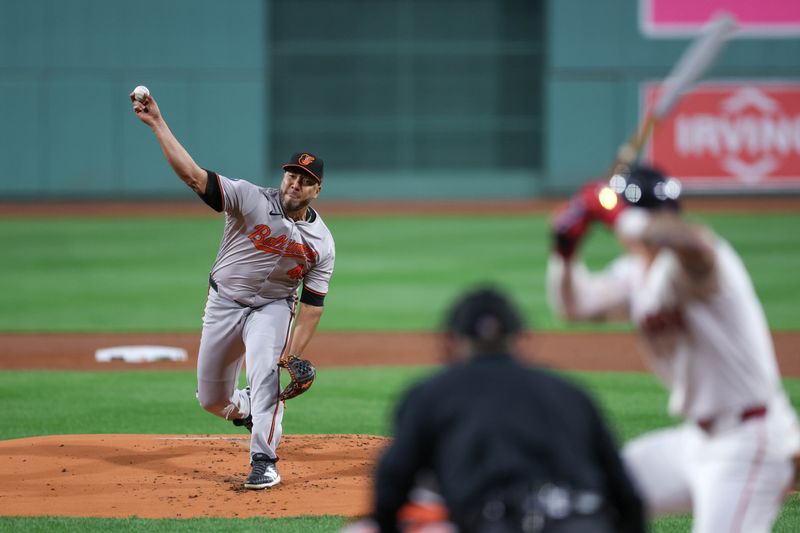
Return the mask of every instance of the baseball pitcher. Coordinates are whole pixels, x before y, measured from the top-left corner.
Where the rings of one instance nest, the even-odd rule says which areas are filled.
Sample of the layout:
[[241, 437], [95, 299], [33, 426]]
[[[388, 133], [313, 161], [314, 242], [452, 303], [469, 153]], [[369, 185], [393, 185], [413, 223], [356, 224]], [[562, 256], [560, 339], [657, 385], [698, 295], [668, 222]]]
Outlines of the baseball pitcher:
[[[320, 194], [324, 161], [311, 153], [296, 153], [283, 167], [283, 178], [279, 189], [260, 187], [243, 180], [230, 179], [199, 167], [169, 129], [154, 98], [148, 93], [144, 95], [131, 93], [134, 112], [153, 132], [174, 172], [214, 210], [225, 213], [225, 225], [220, 247], [209, 276], [209, 292], [204, 314], [197, 369], [197, 398], [204, 409], [251, 431], [250, 454], [251, 473], [243, 485], [249, 489], [263, 489], [278, 484], [281, 478], [276, 467], [278, 446], [281, 440], [284, 401], [304, 392], [313, 383], [315, 368], [301, 356], [315, 331], [323, 311], [323, 303], [334, 267], [335, 247], [331, 233], [316, 210], [309, 205]], [[236, 389], [243, 362], [246, 366], [247, 388]], [[281, 391], [280, 367], [288, 371], [292, 382]], [[298, 307], [297, 293], [302, 284]]]
[[[681, 425], [640, 436], [625, 447], [623, 456], [652, 514], [692, 511], [694, 533], [729, 532], [764, 533], [770, 531], [795, 472], [791, 457], [800, 449], [798, 422], [781, 383], [767, 321], [744, 264], [730, 245], [708, 228], [689, 223], [680, 217], [680, 184], [652, 167], [636, 166], [607, 183], [589, 183], [554, 221], [555, 250], [548, 263], [547, 284], [552, 308], [569, 320], [608, 320], [616, 317], [632, 321], [638, 328], [648, 365], [669, 389], [669, 413], [686, 421]], [[591, 273], [577, 257], [577, 248], [589, 225], [599, 221], [611, 226], [626, 252], [602, 272]]]

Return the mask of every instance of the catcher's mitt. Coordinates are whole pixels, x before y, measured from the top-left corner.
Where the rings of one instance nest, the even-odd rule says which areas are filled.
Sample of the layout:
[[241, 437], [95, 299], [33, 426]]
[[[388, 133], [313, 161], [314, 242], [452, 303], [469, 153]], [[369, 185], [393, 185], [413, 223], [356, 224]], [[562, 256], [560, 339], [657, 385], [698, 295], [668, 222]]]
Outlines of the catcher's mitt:
[[289, 356], [288, 358], [279, 360], [279, 366], [286, 369], [291, 379], [290, 383], [286, 386], [280, 394], [279, 399], [284, 401], [295, 397], [303, 393], [310, 388], [315, 378], [316, 372], [314, 365], [310, 361], [294, 356]]

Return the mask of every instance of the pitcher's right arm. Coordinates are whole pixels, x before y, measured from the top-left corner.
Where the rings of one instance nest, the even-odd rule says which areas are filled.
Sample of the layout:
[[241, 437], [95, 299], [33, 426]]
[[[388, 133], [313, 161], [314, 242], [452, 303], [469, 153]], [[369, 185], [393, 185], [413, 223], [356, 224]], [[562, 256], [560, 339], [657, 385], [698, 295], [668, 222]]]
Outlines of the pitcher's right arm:
[[179, 178], [198, 194], [205, 195], [208, 181], [208, 173], [200, 167], [172, 133], [162, 115], [155, 99], [150, 95], [146, 95], [142, 102], [135, 99], [133, 93], [130, 94], [135, 114], [146, 124], [150, 127], [155, 135], [168, 162]]

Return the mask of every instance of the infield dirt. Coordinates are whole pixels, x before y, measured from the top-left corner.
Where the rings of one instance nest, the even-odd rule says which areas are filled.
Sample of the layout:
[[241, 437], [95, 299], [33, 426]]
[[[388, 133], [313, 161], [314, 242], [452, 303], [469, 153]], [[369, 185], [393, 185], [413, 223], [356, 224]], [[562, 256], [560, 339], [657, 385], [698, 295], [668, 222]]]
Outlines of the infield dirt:
[[57, 516], [166, 518], [331, 515], [355, 516], [368, 510], [370, 495], [370, 479], [375, 458], [386, 442], [386, 438], [360, 435], [291, 435], [285, 436], [278, 465], [283, 481], [271, 490], [253, 491], [242, 489], [242, 482], [249, 472], [247, 461], [249, 436], [217, 435], [61, 435], [0, 441], [0, 506], [3, 514], [22, 516], [47, 515]]

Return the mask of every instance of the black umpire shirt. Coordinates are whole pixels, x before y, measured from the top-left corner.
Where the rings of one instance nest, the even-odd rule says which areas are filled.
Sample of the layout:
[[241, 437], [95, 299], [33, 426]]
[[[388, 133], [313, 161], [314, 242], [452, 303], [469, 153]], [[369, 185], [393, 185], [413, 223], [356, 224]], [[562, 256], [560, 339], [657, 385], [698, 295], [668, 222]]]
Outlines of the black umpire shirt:
[[507, 488], [523, 485], [534, 486], [550, 483], [603, 495], [615, 531], [633, 532], [646, 531], [642, 504], [623, 468], [615, 442], [590, 398], [575, 386], [546, 371], [527, 366], [508, 355], [481, 355], [448, 367], [438, 374], [410, 389], [401, 401], [397, 410], [393, 443], [379, 462], [376, 480], [375, 518], [383, 531], [396, 531], [396, 513], [404, 503], [419, 471], [433, 471], [452, 520], [463, 527], [466, 516], [478, 509], [493, 495]]

